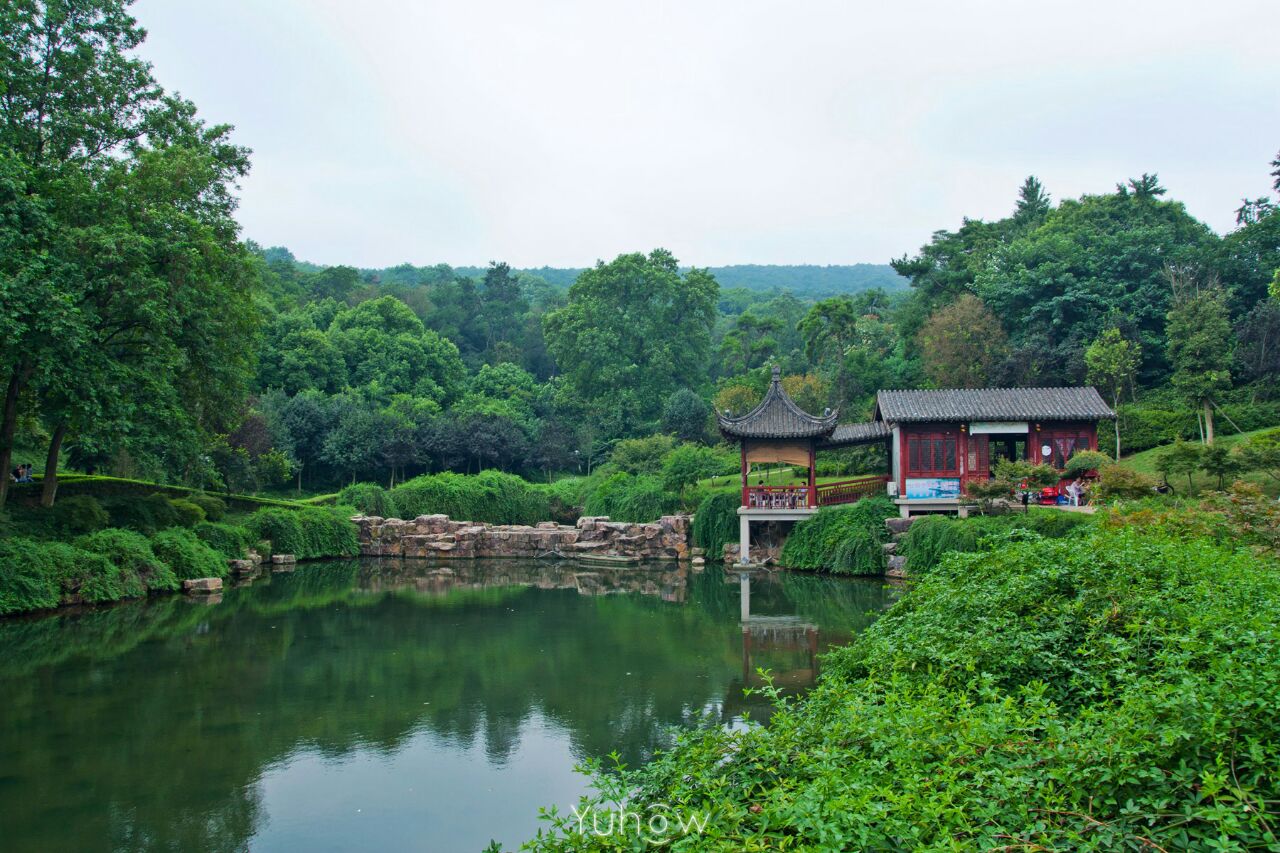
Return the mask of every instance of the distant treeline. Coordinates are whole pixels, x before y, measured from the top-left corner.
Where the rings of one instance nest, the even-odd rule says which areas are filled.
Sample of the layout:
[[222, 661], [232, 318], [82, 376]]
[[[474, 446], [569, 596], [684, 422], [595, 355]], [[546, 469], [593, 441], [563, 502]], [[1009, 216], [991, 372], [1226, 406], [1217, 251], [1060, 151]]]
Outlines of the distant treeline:
[[[798, 295], [821, 296], [856, 293], [877, 288], [890, 292], [907, 290], [910, 281], [896, 273], [889, 264], [860, 263], [851, 265], [733, 265], [708, 268], [723, 289], [742, 288], [756, 291], [789, 290]], [[568, 288], [585, 269], [571, 268], [540, 267], [516, 270], [517, 272], [537, 276], [549, 284]], [[472, 277], [483, 277], [486, 267], [454, 267], [456, 274]], [[687, 272], [690, 267], [682, 267], [681, 272]], [[370, 270], [377, 275], [385, 271]]]

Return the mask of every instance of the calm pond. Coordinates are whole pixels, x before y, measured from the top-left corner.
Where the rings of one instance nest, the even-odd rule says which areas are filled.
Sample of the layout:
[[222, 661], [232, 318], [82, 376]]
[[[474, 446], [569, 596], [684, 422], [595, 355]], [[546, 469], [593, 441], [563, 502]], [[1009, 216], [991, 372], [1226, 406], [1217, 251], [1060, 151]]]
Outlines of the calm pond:
[[766, 701], [742, 693], [763, 666], [787, 689], [805, 689], [815, 676], [814, 653], [846, 641], [886, 607], [894, 594], [878, 582], [760, 573], [749, 581], [749, 620], [742, 622], [744, 583], [716, 566], [698, 574], [675, 566], [620, 570], [567, 562], [355, 560], [301, 565], [202, 603], [177, 596], [38, 618], [0, 620], [0, 847], [7, 851], [134, 850], [481, 850], [493, 838], [512, 850], [537, 831], [539, 806], [570, 807], [587, 788], [574, 763], [616, 751], [633, 766], [666, 742], [668, 729], [709, 713], [729, 725], [768, 714]]

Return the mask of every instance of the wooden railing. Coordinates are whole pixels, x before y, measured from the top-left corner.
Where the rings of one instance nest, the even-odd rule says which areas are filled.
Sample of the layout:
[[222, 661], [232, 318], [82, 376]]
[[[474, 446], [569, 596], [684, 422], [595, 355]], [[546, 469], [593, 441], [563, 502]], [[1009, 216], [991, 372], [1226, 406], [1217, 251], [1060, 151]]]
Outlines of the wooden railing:
[[859, 478], [817, 485], [817, 501], [819, 507], [851, 503], [865, 497], [885, 493], [885, 485], [889, 478], [886, 476], [868, 476]]
[[[821, 484], [816, 487], [816, 506], [821, 507], [851, 503], [868, 496], [885, 493], [885, 485], [889, 478], [881, 475], [863, 477]], [[755, 509], [771, 509], [786, 510], [810, 507], [808, 486], [749, 486], [744, 490], [743, 507]]]

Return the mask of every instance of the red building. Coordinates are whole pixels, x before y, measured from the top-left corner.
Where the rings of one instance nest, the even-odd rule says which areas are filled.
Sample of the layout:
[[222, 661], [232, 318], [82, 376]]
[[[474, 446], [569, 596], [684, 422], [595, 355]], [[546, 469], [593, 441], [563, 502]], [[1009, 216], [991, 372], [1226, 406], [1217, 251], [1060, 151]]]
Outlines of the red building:
[[[913, 390], [879, 391], [872, 422], [837, 424], [838, 413], [828, 410], [820, 416], [805, 412], [784, 392], [777, 367], [762, 403], [743, 416], [718, 415], [721, 434], [741, 445], [742, 503], [739, 510], [741, 555], [748, 560], [751, 521], [800, 521], [821, 507], [852, 502], [871, 494], [887, 494], [897, 502], [904, 518], [913, 512], [964, 511], [966, 483], [990, 477], [993, 465], [1001, 457], [1049, 463], [1060, 470], [1077, 450], [1097, 450], [1097, 421], [1116, 417], [1092, 387]], [[816, 476], [816, 455], [820, 450], [883, 443], [889, 462], [889, 473], [818, 484]], [[770, 485], [749, 482], [753, 466], [806, 467], [807, 482], [797, 485]]]

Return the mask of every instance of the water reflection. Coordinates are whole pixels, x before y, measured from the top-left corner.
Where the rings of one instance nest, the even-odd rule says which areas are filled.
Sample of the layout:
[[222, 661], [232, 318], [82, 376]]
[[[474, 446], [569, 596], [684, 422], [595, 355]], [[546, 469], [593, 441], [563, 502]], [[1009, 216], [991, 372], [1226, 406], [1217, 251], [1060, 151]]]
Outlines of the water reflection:
[[0, 623], [0, 833], [5, 850], [89, 849], [479, 849], [493, 836], [512, 846], [536, 830], [539, 805], [573, 803], [584, 782], [571, 771], [575, 761], [616, 751], [634, 765], [664, 743], [666, 728], [711, 713], [730, 723], [768, 710], [759, 697], [743, 698], [743, 688], [758, 683], [755, 667], [771, 668], [780, 687], [799, 690], [813, 682], [822, 650], [864, 626], [887, 604], [889, 593], [879, 584], [768, 574], [742, 579], [714, 568], [693, 575], [679, 565], [620, 570], [570, 562], [368, 560], [307, 565], [227, 592], [217, 604], [173, 597]]

